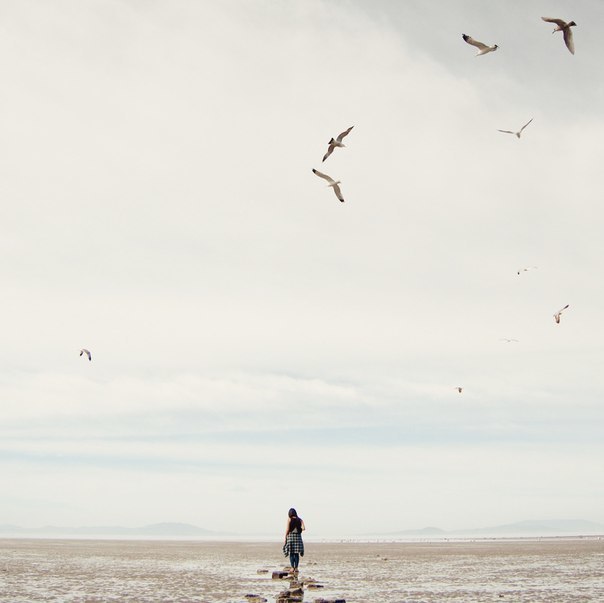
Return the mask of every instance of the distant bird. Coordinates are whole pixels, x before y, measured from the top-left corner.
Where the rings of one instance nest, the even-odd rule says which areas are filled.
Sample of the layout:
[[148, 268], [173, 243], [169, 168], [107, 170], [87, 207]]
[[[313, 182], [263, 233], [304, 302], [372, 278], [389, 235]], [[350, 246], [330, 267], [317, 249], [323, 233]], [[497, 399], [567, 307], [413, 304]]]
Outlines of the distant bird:
[[328, 186], [333, 188], [336, 196], [341, 202], [345, 202], [341, 192], [339, 185], [342, 182], [338, 181], [334, 181], [329, 175], [324, 174], [313, 168], [313, 173], [320, 177], [324, 179], [328, 182]]
[[513, 132], [515, 131], [503, 130], [499, 129], [498, 131], [503, 133], [507, 133], [515, 135], [518, 139], [520, 139], [522, 132], [533, 120], [533, 118], [531, 118], [519, 131]]
[[500, 341], [503, 341], [507, 343], [514, 342], [518, 342], [519, 340], [511, 338], [501, 338]]
[[479, 51], [476, 56], [480, 56], [496, 50], [498, 49], [498, 45], [488, 46], [485, 44], [475, 40], [471, 37], [465, 34], [462, 34], [462, 38], [463, 38], [465, 42], [478, 48]]
[[89, 361], [91, 361], [91, 353], [89, 350], [85, 349], [81, 349], [79, 355], [81, 356], [85, 354], [87, 355]]
[[352, 126], [346, 130], [338, 135], [337, 139], [331, 138], [328, 144], [328, 149], [322, 160], [323, 163], [331, 154], [336, 147], [343, 147], [347, 146], [342, 143], [343, 138], [348, 135], [354, 126]]
[[459, 393], [461, 394], [463, 390], [463, 388], [458, 386], [458, 387], [453, 388], [456, 389], [458, 392]]
[[523, 272], [527, 272], [531, 270], [539, 268], [536, 266], [531, 266], [529, 267], [524, 267], [518, 270], [517, 273], [519, 275]]
[[563, 32], [564, 41], [570, 53], [574, 55], [575, 51], [572, 31], [571, 27], [576, 25], [575, 21], [566, 22], [560, 19], [554, 18], [550, 18], [542, 17], [542, 21], [553, 23], [557, 25], [557, 26], [552, 33], [555, 33], [559, 31]]
[[559, 324], [561, 320], [561, 313], [570, 306], [568, 304], [566, 305], [553, 315], [555, 320], [556, 324]]

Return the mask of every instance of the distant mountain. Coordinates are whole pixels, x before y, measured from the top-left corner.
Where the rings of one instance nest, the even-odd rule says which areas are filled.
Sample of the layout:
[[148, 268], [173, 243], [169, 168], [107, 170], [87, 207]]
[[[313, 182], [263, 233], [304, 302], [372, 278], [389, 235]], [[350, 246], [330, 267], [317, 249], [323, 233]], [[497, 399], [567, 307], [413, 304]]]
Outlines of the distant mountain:
[[119, 526], [92, 526], [74, 527], [46, 526], [35, 528], [27, 528], [11, 525], [0, 525], [0, 535], [8, 536], [12, 535], [20, 536], [118, 536], [131, 537], [135, 536], [144, 537], [161, 537], [165, 538], [178, 537], [200, 538], [209, 537], [217, 533], [190, 524], [180, 523], [159, 523], [144, 526], [131, 528]]
[[583, 520], [528, 520], [507, 524], [463, 531], [463, 533], [480, 534], [514, 534], [521, 535], [525, 534], [544, 535], [566, 535], [570, 534], [579, 535], [604, 534], [604, 525], [595, 522]]
[[604, 534], [604, 525], [595, 522], [583, 520], [565, 520], [531, 520], [486, 527], [470, 529], [446, 530], [432, 526], [419, 529], [412, 529], [382, 534], [377, 536], [433, 538], [446, 538], [454, 536], [466, 537], [473, 536], [498, 536], [502, 537], [521, 536], [565, 536], [600, 535]]

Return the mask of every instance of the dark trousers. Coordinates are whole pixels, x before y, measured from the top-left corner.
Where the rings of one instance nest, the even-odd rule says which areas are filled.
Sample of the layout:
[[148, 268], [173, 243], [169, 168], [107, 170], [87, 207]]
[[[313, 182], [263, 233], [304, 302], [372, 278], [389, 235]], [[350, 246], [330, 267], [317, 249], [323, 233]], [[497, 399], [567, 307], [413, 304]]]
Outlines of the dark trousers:
[[292, 568], [297, 569], [299, 562], [300, 557], [299, 553], [290, 553], [289, 558], [290, 560], [290, 564]]

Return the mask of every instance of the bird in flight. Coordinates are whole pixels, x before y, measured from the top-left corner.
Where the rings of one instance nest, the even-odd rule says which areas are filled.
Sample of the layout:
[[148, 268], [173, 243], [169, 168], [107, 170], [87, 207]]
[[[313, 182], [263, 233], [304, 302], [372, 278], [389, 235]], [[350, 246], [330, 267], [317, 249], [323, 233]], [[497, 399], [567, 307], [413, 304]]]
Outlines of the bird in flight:
[[351, 126], [346, 130], [338, 135], [336, 139], [331, 138], [328, 144], [328, 149], [322, 160], [323, 163], [331, 154], [336, 147], [343, 147], [347, 146], [342, 143], [343, 138], [348, 135], [354, 126]]
[[570, 53], [574, 55], [575, 51], [574, 44], [573, 35], [571, 27], [576, 25], [575, 21], [566, 22], [561, 19], [553, 18], [542, 17], [542, 21], [553, 23], [557, 26], [552, 33], [555, 33], [559, 31], [563, 32], [564, 41]]
[[522, 132], [533, 120], [533, 118], [531, 118], [526, 124], [522, 126], [522, 127], [519, 131], [513, 132], [515, 131], [503, 130], [499, 129], [498, 131], [503, 133], [507, 133], [515, 135], [518, 139], [520, 139]]
[[480, 56], [496, 50], [498, 49], [498, 45], [489, 46], [481, 42], [475, 40], [471, 37], [465, 34], [462, 34], [462, 37], [466, 43], [474, 46], [479, 49], [479, 51], [476, 56]]
[[520, 341], [519, 340], [511, 338], [501, 338], [500, 341], [503, 341], [507, 343], [516, 342]]
[[453, 389], [455, 389], [461, 394], [463, 390], [463, 388], [458, 386]]
[[524, 267], [520, 269], [517, 271], [517, 275], [519, 275], [523, 272], [527, 272], [534, 269], [537, 269], [537, 266], [530, 266], [528, 267]]
[[333, 188], [335, 195], [341, 202], [345, 202], [341, 192], [339, 185], [342, 182], [338, 181], [334, 181], [329, 175], [324, 174], [313, 168], [313, 173], [320, 177], [324, 179], [328, 182], [328, 186]]
[[556, 324], [560, 324], [561, 318], [561, 313], [570, 306], [568, 304], [566, 305], [553, 315], [555, 320]]
[[85, 354], [88, 358], [89, 362], [90, 361], [92, 360], [90, 351], [86, 349], [81, 349], [79, 355], [81, 356]]

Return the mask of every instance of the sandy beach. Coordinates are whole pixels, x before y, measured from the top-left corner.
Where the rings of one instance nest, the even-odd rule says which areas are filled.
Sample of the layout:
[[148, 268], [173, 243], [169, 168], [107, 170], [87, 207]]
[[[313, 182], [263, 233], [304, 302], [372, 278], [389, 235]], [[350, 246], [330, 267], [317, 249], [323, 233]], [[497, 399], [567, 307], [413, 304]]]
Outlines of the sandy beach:
[[[348, 603], [362, 601], [402, 602], [407, 601], [531, 601], [579, 602], [604, 600], [604, 540], [596, 538], [565, 539], [490, 540], [445, 542], [383, 543], [307, 543], [307, 555], [302, 559], [300, 576], [314, 578], [324, 588], [305, 592], [303, 601], [312, 602], [319, 598], [344, 598]], [[96, 602], [115, 601], [134, 602], [185, 601], [238, 603], [246, 600], [245, 594], [257, 594], [272, 602], [289, 582], [271, 579], [272, 571], [286, 566], [279, 543], [242, 543], [218, 542], [0, 539], [0, 602]]]

